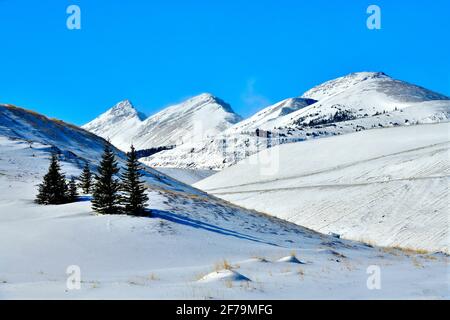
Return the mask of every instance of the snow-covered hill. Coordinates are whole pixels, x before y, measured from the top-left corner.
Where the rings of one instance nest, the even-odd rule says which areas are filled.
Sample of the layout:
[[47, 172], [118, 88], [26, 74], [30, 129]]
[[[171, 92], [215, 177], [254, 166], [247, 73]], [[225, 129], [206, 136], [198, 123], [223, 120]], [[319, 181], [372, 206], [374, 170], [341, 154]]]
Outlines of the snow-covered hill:
[[63, 152], [63, 155], [72, 161], [82, 161], [83, 159], [92, 160], [96, 160], [104, 148], [105, 140], [87, 131], [75, 126], [62, 121], [48, 118], [38, 113], [11, 105], [4, 105], [0, 104], [0, 135], [8, 138], [21, 140], [39, 143], [43, 145], [47, 145], [58, 151]]
[[[80, 202], [56, 206], [40, 206], [33, 202], [37, 184], [48, 167], [50, 151], [59, 150], [62, 154], [62, 168], [69, 175], [79, 175], [81, 165], [88, 159], [93, 165], [98, 161], [104, 140], [80, 128], [14, 106], [0, 106], [0, 299], [31, 298], [86, 299], [97, 298], [188, 299], [347, 298], [448, 298], [445, 256], [374, 247], [319, 234], [291, 223], [234, 205], [166, 177], [162, 174], [148, 168], [145, 178], [149, 191], [149, 206], [153, 214], [152, 218], [117, 215], [109, 216], [95, 215], [91, 209], [89, 196], [83, 197]], [[368, 278], [367, 267], [375, 264], [382, 268], [382, 290], [369, 290], [366, 284]], [[70, 273], [75, 268], [81, 271], [80, 290], [71, 290], [67, 285]], [[116, 149], [121, 164], [124, 155]]]
[[194, 170], [182, 168], [174, 168], [158, 167], [157, 170], [170, 177], [186, 184], [191, 185], [212, 175], [217, 172], [213, 170], [204, 170], [196, 169]]
[[448, 208], [450, 173], [450, 123], [424, 125], [371, 130], [347, 135], [278, 146], [261, 152], [194, 185], [217, 196], [250, 209], [258, 210], [324, 233], [337, 233], [348, 239], [363, 240], [385, 246], [399, 246], [418, 249], [449, 251], [449, 215]]
[[287, 115], [304, 108], [318, 101], [306, 98], [289, 98], [266, 108], [260, 111], [253, 116], [249, 118], [238, 123], [227, 130], [225, 134], [240, 133], [248, 131], [254, 131], [259, 128], [270, 127], [272, 122], [279, 118]]
[[[162, 166], [207, 169], [223, 169], [263, 149], [272, 147], [276, 145], [349, 133], [382, 127], [408, 126], [417, 124], [447, 122], [450, 118], [450, 101], [447, 97], [412, 84], [394, 79], [382, 73], [361, 72], [352, 74], [327, 82], [308, 91], [300, 98], [286, 100], [265, 109], [251, 118], [240, 123], [203, 143], [191, 143], [144, 158], [143, 162], [151, 166]], [[274, 110], [282, 110], [285, 103], [295, 106], [286, 110], [293, 112], [270, 112]]]
[[[56, 119], [51, 119], [38, 113], [11, 105], [4, 105], [0, 104], [0, 136], [9, 139], [17, 140], [21, 146], [27, 144], [32, 151], [35, 146], [40, 150], [47, 153], [56, 152], [60, 153], [63, 160], [70, 163], [74, 166], [81, 168], [87, 162], [96, 164], [102, 153], [105, 145], [107, 141], [83, 129]], [[147, 179], [156, 185], [161, 186], [175, 190], [182, 189], [191, 189], [191, 188], [150, 168], [147, 168]], [[34, 168], [30, 168], [25, 164], [23, 169], [39, 172], [45, 169], [48, 164], [44, 161], [43, 167]], [[124, 165], [125, 154], [114, 147], [119, 161]], [[41, 164], [38, 161], [35, 165]], [[30, 162], [29, 165], [34, 166]]]
[[360, 92], [358, 86], [363, 85], [365, 90], [372, 90], [385, 95], [387, 99], [395, 100], [398, 102], [416, 102], [434, 100], [448, 100], [449, 98], [443, 95], [431, 91], [422, 87], [402, 81], [396, 80], [382, 72], [357, 72], [332, 80], [328, 81], [313, 88], [304, 93], [302, 97], [322, 101], [327, 98], [349, 91]]
[[95, 119], [82, 127], [86, 130], [106, 139], [108, 139], [117, 147], [123, 150], [128, 150], [132, 141], [132, 137], [136, 135], [136, 133], [144, 120], [147, 119], [145, 115], [136, 110], [129, 100], [125, 100], [120, 102], [110, 109]]
[[201, 94], [182, 103], [169, 107], [146, 119], [127, 101], [122, 102], [87, 124], [83, 128], [110, 140], [115, 146], [123, 150], [128, 150], [132, 142], [137, 149], [147, 149], [156, 147], [181, 145], [185, 143], [202, 141], [218, 134], [241, 120], [240, 116], [235, 113], [227, 103], [209, 94]]
[[385, 113], [389, 113], [406, 108], [419, 103], [434, 101], [450, 101], [450, 98], [415, 85], [394, 79], [383, 73], [360, 72], [362, 73], [354, 73], [322, 84], [306, 92], [302, 97], [312, 99], [318, 100], [318, 102], [308, 107], [278, 119], [274, 126], [307, 126], [313, 124], [323, 124], [363, 118], [369, 122], [373, 116]]

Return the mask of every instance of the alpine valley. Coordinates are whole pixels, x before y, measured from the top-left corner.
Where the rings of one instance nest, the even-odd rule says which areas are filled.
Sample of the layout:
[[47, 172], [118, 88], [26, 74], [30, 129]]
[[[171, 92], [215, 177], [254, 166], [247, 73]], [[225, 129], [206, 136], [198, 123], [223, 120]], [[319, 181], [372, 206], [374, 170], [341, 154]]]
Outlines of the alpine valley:
[[[0, 299], [334, 299], [448, 299], [448, 264], [449, 244], [448, 205], [450, 126], [450, 98], [378, 72], [360, 72], [323, 83], [297, 97], [292, 97], [270, 106], [261, 106], [261, 111], [244, 120], [223, 100], [210, 94], [201, 94], [147, 117], [126, 99], [95, 119], [81, 127], [9, 104], [0, 104]], [[96, 175], [105, 145], [112, 149], [123, 172], [131, 143], [137, 148], [142, 164], [142, 178], [148, 198], [148, 216], [104, 215], [92, 211], [92, 194], [80, 196], [78, 201], [59, 205], [39, 205], [34, 200], [52, 154], [58, 154], [65, 177], [78, 177], [87, 163]], [[80, 289], [68, 290], [68, 277], [73, 267], [81, 271]], [[382, 289], [369, 281], [376, 267], [382, 270]]]

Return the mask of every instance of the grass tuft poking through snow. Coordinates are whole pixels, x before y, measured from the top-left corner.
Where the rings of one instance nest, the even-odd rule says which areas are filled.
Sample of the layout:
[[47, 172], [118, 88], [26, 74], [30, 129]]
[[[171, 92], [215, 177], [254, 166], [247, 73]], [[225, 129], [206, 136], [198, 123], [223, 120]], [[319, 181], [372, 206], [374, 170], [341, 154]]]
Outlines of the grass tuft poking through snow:
[[283, 262], [299, 264], [305, 264], [305, 263], [301, 261], [296, 257], [295, 253], [291, 253], [289, 256], [283, 257], [277, 260], [277, 262]]
[[225, 259], [224, 259], [220, 262], [215, 264], [215, 271], [228, 270], [232, 270], [233, 268], [233, 266]]

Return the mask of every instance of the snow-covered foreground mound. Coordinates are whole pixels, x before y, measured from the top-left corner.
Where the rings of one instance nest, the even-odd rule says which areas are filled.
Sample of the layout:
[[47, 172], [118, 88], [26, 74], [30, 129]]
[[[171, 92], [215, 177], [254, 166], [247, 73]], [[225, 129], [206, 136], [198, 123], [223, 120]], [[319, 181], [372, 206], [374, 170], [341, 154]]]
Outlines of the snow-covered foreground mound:
[[362, 240], [385, 246], [399, 246], [417, 249], [449, 252], [449, 183], [450, 165], [449, 158], [450, 136], [450, 123], [436, 124], [373, 130], [352, 134], [279, 146], [264, 151], [194, 185], [195, 186], [236, 204], [270, 214], [324, 233], [334, 232], [348, 239]]
[[[65, 146], [52, 120], [40, 118], [46, 126], [32, 126], [33, 133], [25, 132], [27, 123], [22, 122], [10, 131], [0, 125], [0, 282], [0, 299], [27, 298], [148, 298], [160, 299], [249, 298], [253, 299], [276, 298], [448, 298], [446, 256], [414, 253], [391, 249], [372, 248], [361, 244], [325, 236], [288, 222], [237, 207], [149, 170], [146, 180], [150, 190], [149, 206], [153, 211], [153, 218], [141, 218], [126, 216], [99, 216], [91, 211], [89, 197], [84, 197], [81, 202], [57, 206], [39, 206], [33, 202], [36, 192], [36, 186], [47, 168], [50, 146], [42, 141], [55, 134], [59, 150], [73, 157], [63, 156], [63, 170], [70, 175], [80, 173], [80, 157], [77, 153], [98, 155], [86, 142], [82, 151], [72, 147], [78, 143], [68, 140]], [[70, 290], [67, 286], [68, 270], [81, 270], [81, 290]], [[367, 284], [376, 283], [367, 271], [379, 269], [381, 290], [369, 290]], [[283, 258], [294, 253], [304, 264], [292, 263]], [[84, 131], [70, 127], [63, 137], [73, 136], [75, 130], [85, 137]], [[18, 129], [28, 140], [18, 137]]]

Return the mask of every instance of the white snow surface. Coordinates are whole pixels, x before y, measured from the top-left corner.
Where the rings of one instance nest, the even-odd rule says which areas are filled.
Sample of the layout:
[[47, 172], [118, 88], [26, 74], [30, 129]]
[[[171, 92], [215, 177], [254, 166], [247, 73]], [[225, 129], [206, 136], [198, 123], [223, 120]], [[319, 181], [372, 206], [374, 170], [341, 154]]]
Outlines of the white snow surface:
[[307, 227], [323, 233], [335, 233], [352, 240], [362, 240], [384, 246], [397, 246], [416, 249], [449, 252], [449, 188], [450, 164], [449, 160], [450, 134], [450, 123], [444, 123], [372, 130], [351, 134], [278, 146], [261, 152], [194, 185], [212, 194], [247, 208], [257, 210]]
[[146, 117], [145, 115], [136, 110], [130, 100], [125, 100], [118, 103], [113, 107], [89, 123], [83, 126], [84, 129], [104, 138], [107, 139], [117, 147], [123, 150], [129, 150], [130, 146], [133, 141], [133, 139]]
[[265, 108], [257, 113], [251, 117], [240, 122], [228, 129], [225, 134], [241, 133], [247, 131], [253, 131], [259, 128], [271, 127], [273, 122], [278, 118], [288, 115], [294, 112], [302, 109], [318, 101], [306, 98], [305, 98], [289, 98], [287, 99]]
[[83, 126], [83, 128], [111, 141], [117, 147], [126, 152], [132, 143], [137, 150], [165, 146], [175, 146], [190, 142], [202, 141], [223, 131], [242, 119], [235, 113], [228, 104], [216, 97], [205, 93], [189, 99], [179, 104], [171, 106], [147, 118], [136, 111], [129, 101], [121, 102], [94, 120]]
[[403, 81], [396, 80], [382, 72], [357, 72], [332, 80], [328, 81], [313, 88], [304, 93], [301, 97], [321, 101], [327, 98], [338, 95], [349, 90], [354, 90], [358, 91], [357, 87], [361, 85], [365, 86], [369, 84], [371, 89], [383, 93], [388, 97], [401, 101], [416, 102], [434, 100], [448, 100], [448, 97], [431, 91], [416, 85], [410, 84]]
[[[401, 298], [448, 299], [448, 256], [440, 254], [426, 254], [369, 246], [320, 234], [288, 222], [236, 206], [176, 181], [148, 168], [145, 178], [153, 217], [132, 217], [124, 215], [97, 216], [91, 209], [89, 195], [83, 196], [79, 202], [57, 206], [43, 206], [33, 203], [38, 183], [48, 168], [50, 152], [56, 148], [62, 153], [62, 168], [67, 175], [77, 175], [87, 159], [94, 165], [98, 161], [104, 140], [76, 127], [12, 106], [0, 106], [0, 299], [224, 299], [265, 299], [338, 298], [342, 299]], [[367, 268], [373, 265], [380, 266], [382, 273], [381, 290], [369, 290], [366, 284], [368, 279]], [[67, 286], [69, 266], [78, 266], [81, 272], [81, 290], [71, 290]], [[274, 262], [293, 253], [306, 264], [302, 265]], [[220, 264], [225, 258], [228, 262], [227, 271], [220, 270]], [[123, 154], [117, 151], [119, 160], [123, 164]], [[242, 281], [241, 275], [251, 281]]]
[[218, 172], [217, 171], [211, 170], [193, 169], [175, 168], [158, 167], [156, 170], [174, 179], [187, 184], [191, 185], [212, 175]]
[[[239, 123], [211, 139], [201, 142], [189, 143], [170, 150], [164, 151], [141, 160], [146, 164], [156, 167], [160, 166], [219, 170], [233, 165], [245, 158], [264, 149], [278, 145], [350, 133], [384, 127], [407, 126], [428, 123], [448, 122], [450, 118], [450, 101], [448, 97], [409, 83], [397, 80], [379, 72], [362, 72], [352, 74], [327, 82], [308, 91], [301, 98], [289, 99], [269, 107], [250, 118]], [[285, 104], [295, 107], [288, 108], [289, 112], [279, 112]], [[260, 128], [259, 137], [255, 131]]]
[[311, 121], [330, 120], [339, 111], [346, 111], [351, 118], [370, 118], [382, 113], [388, 113], [410, 107], [420, 103], [433, 101], [438, 103], [442, 101], [450, 102], [450, 98], [413, 84], [394, 79], [381, 72], [362, 72], [360, 73], [355, 73], [333, 80], [324, 83], [304, 93], [302, 97], [312, 99], [319, 100], [315, 104], [278, 119], [274, 126], [309, 125]]

